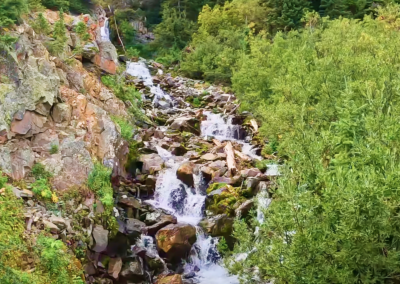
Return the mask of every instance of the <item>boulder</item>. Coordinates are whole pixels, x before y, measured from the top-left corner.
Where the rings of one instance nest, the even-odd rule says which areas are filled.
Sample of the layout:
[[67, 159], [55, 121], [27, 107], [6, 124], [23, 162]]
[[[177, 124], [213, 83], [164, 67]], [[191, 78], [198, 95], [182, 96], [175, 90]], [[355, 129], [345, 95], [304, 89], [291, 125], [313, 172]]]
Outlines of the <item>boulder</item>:
[[100, 43], [99, 44], [99, 48], [100, 52], [96, 54], [92, 60], [92, 62], [96, 64], [98, 66], [104, 71], [111, 74], [115, 75], [116, 73], [117, 68], [118, 64], [118, 55], [115, 46], [109, 41], [104, 41]]
[[183, 258], [187, 256], [196, 240], [196, 229], [193, 225], [186, 224], [180, 223], [182, 224], [171, 224], [159, 230], [156, 235], [157, 245], [158, 249], [165, 254], [168, 259], [172, 262], [178, 262]]
[[195, 170], [196, 164], [194, 164], [194, 163], [189, 161], [184, 163], [178, 168], [177, 173], [177, 177], [184, 183], [189, 186], [194, 187], [194, 180], [193, 175]]
[[225, 214], [219, 214], [221, 215], [214, 216], [210, 218], [204, 219], [199, 223], [199, 226], [203, 228], [203, 230], [211, 236], [214, 237], [226, 236], [230, 236], [232, 232], [233, 228], [234, 218], [229, 217]]
[[177, 274], [171, 276], [167, 276], [158, 280], [156, 283], [157, 284], [183, 284], [182, 278], [181, 275]]
[[128, 196], [125, 194], [119, 194], [118, 197], [118, 204], [124, 207], [135, 208], [135, 209], [139, 209], [141, 208], [141, 204], [139, 200], [134, 197]]
[[55, 123], [61, 123], [65, 121], [69, 122], [71, 118], [72, 112], [72, 108], [69, 104], [63, 103], [59, 103], [55, 105], [54, 106], [52, 112], [52, 117]]
[[145, 277], [144, 272], [142, 261], [139, 257], [130, 257], [124, 264], [122, 269], [120, 273], [120, 276], [129, 281], [133, 281], [131, 282], [136, 283], [143, 281]]
[[0, 145], [0, 167], [4, 173], [10, 176], [15, 180], [23, 179], [30, 170], [34, 164], [35, 157], [31, 147], [31, 144], [29, 140], [12, 140], [7, 143], [3, 145]]
[[246, 169], [241, 171], [241, 175], [244, 177], [257, 177], [255, 176], [260, 175], [263, 173], [257, 168], [253, 168], [249, 169]]
[[115, 258], [111, 258], [108, 265], [108, 274], [114, 278], [115, 279], [117, 279], [122, 268], [122, 263], [123, 265], [122, 259], [119, 257]]
[[95, 243], [94, 244], [92, 248], [92, 250], [99, 253], [105, 251], [107, 247], [108, 241], [108, 235], [109, 231], [104, 229], [103, 226], [99, 225], [96, 225], [93, 230], [92, 235]]
[[163, 159], [157, 154], [150, 154], [146, 155], [141, 155], [139, 159], [143, 164], [142, 169], [142, 173], [149, 174], [151, 174], [158, 171], [161, 171], [162, 167], [164, 163]]
[[192, 133], [196, 135], [200, 135], [200, 123], [198, 119], [191, 117], [182, 117], [175, 119], [170, 126], [170, 129], [175, 130], [188, 132]]
[[49, 221], [43, 220], [43, 223], [46, 229], [49, 229], [51, 233], [55, 234], [59, 232], [59, 228], [56, 225]]
[[129, 217], [126, 221], [126, 225], [125, 229], [127, 234], [135, 238], [137, 238], [142, 234], [143, 230], [146, 226], [145, 223], [142, 222], [136, 219], [130, 218]]
[[214, 154], [210, 153], [208, 153], [200, 157], [201, 160], [210, 161], [214, 161], [218, 159], [218, 156]]
[[238, 207], [235, 211], [236, 217], [241, 218], [245, 217], [249, 214], [250, 210], [254, 207], [254, 200], [252, 199], [248, 199], [250, 200], [247, 200]]
[[150, 226], [147, 226], [145, 230], [146, 230], [147, 234], [151, 236], [155, 236], [156, 233], [161, 229], [165, 227], [170, 224], [176, 224], [177, 222], [177, 220], [175, 216], [162, 214], [156, 223]]

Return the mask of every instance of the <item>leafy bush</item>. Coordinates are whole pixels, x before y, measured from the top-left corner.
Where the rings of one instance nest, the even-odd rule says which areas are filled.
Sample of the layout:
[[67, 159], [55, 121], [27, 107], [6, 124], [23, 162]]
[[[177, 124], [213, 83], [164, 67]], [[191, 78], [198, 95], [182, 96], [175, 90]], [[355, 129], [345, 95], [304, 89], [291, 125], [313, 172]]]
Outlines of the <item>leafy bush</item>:
[[96, 163], [93, 170], [89, 175], [88, 180], [88, 186], [91, 190], [95, 192], [100, 199], [104, 206], [110, 208], [114, 205], [113, 198], [113, 189], [110, 182], [111, 176], [111, 172], [112, 170], [99, 163]]
[[32, 190], [35, 194], [40, 196], [46, 199], [50, 199], [52, 196], [52, 192], [50, 188], [50, 186], [47, 180], [42, 178], [35, 181], [32, 185]]
[[[259, 227], [258, 234], [253, 233], [255, 228], [242, 221], [236, 222], [234, 237], [238, 240], [233, 253], [249, 253], [245, 260], [238, 262], [232, 258], [227, 263], [231, 270], [239, 274], [245, 283], [258, 283], [273, 279], [274, 283], [396, 283], [400, 277], [398, 262], [400, 258], [398, 208], [400, 197], [398, 193], [400, 164], [399, 145], [400, 102], [397, 89], [400, 85], [398, 66], [400, 62], [400, 57], [396, 56], [400, 40], [398, 25], [400, 19], [399, 6], [390, 5], [386, 8], [379, 8], [377, 18], [365, 17], [363, 21], [340, 19], [332, 21], [316, 18], [302, 32], [292, 31], [285, 35], [278, 33], [272, 42], [261, 35], [252, 38], [250, 54], [243, 57], [233, 78], [234, 87], [245, 106], [254, 111], [263, 122], [262, 132], [269, 137], [277, 137], [279, 154], [287, 160], [270, 208], [264, 210], [265, 222], [261, 225], [254, 219], [254, 225]], [[258, 274], [254, 274], [254, 267], [258, 267]]]

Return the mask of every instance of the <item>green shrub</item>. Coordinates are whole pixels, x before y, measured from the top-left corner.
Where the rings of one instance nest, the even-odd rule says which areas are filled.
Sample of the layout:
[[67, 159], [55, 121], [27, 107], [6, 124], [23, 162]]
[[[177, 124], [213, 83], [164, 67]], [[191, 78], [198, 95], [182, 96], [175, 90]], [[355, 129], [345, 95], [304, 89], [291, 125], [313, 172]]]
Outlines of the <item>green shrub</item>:
[[51, 145], [50, 154], [55, 154], [59, 152], [59, 146], [57, 144], [53, 144]]
[[[82, 274], [79, 263], [71, 254], [67, 253], [65, 245], [60, 241], [41, 235], [36, 241], [31, 236], [25, 233], [25, 222], [23, 201], [16, 198], [12, 191], [5, 184], [7, 180], [0, 172], [0, 188], [6, 187], [6, 192], [0, 195], [0, 283], [9, 284], [22, 283], [20, 284], [66, 283], [84, 284], [80, 277]], [[35, 269], [32, 270], [26, 259], [30, 259], [33, 263]]]
[[50, 33], [51, 29], [51, 28], [47, 20], [43, 15], [43, 13], [39, 13], [38, 17], [37, 17], [32, 25], [33, 29], [34, 27], [35, 32], [41, 35], [47, 35]]
[[113, 189], [110, 182], [111, 176], [111, 172], [112, 170], [99, 163], [96, 163], [93, 170], [89, 175], [88, 180], [88, 187], [98, 196], [105, 207], [112, 208], [113, 204], [114, 204], [113, 199]]
[[36, 178], [34, 179], [48, 179], [52, 177], [52, 175], [50, 172], [46, 171], [45, 166], [40, 163], [36, 163], [32, 168], [31, 174]]
[[[261, 132], [268, 137], [278, 137], [278, 154], [286, 159], [286, 164], [279, 170], [282, 174], [271, 205], [264, 212], [264, 224], [259, 224], [256, 219], [251, 227], [244, 221], [236, 221], [234, 237], [238, 240], [233, 253], [247, 253], [252, 251], [245, 260], [237, 262], [231, 257], [227, 263], [232, 272], [238, 273], [244, 283], [258, 283], [271, 280], [275, 283], [323, 284], [328, 283], [396, 283], [400, 277], [398, 262], [400, 258], [400, 228], [398, 219], [400, 155], [400, 132], [398, 126], [400, 122], [399, 73], [400, 57], [396, 56], [400, 40], [398, 30], [400, 18], [399, 7], [391, 5], [385, 8], [379, 8], [377, 18], [365, 17], [363, 21], [340, 19], [331, 21], [314, 17], [314, 21], [307, 21], [307, 29], [276, 35], [273, 42], [260, 35], [251, 39], [250, 53], [242, 58], [232, 79], [234, 87], [245, 107], [253, 111], [263, 123]], [[259, 281], [255, 278], [254, 267], [258, 268]], [[254, 235], [255, 226], [259, 227], [258, 233]]]
[[42, 178], [37, 180], [32, 184], [32, 191], [37, 195], [46, 199], [50, 199], [52, 196], [52, 192], [50, 188], [50, 186], [47, 180]]
[[134, 129], [132, 125], [122, 117], [112, 116], [111, 119], [112, 119], [114, 123], [118, 124], [121, 130], [121, 135], [124, 139], [129, 141], [132, 137]]
[[88, 41], [90, 38], [90, 34], [88, 33], [88, 29], [85, 23], [83, 22], [79, 22], [75, 28], [75, 31], [78, 35], [80, 39], [84, 42]]

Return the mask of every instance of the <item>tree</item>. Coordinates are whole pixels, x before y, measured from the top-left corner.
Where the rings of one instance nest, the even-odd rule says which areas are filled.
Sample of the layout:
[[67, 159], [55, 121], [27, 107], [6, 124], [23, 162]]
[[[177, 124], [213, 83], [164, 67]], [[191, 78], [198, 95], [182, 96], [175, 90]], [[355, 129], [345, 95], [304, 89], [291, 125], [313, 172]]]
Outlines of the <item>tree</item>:
[[268, 28], [268, 32], [273, 35], [278, 31], [288, 31], [292, 29], [299, 28], [301, 25], [301, 21], [305, 9], [311, 9], [311, 5], [310, 1], [306, 0], [262, 0], [261, 1], [269, 11], [267, 19]]
[[39, 13], [39, 14], [33, 25], [32, 25], [36, 33], [40, 34], [41, 35], [46, 35], [50, 33], [51, 29], [49, 24], [47, 20], [43, 15], [43, 13]]
[[[264, 208], [264, 224], [255, 220], [250, 225], [242, 221], [236, 222], [234, 237], [238, 240], [233, 253], [247, 253], [247, 259], [239, 261], [233, 256], [226, 263], [232, 271], [240, 275], [244, 283], [258, 283], [263, 282], [307, 284], [354, 283], [397, 283], [400, 278], [400, 223], [398, 219], [399, 205], [400, 137], [399, 124], [400, 98], [397, 91], [400, 86], [398, 74], [400, 35], [398, 31], [400, 16], [400, 7], [391, 5], [386, 8], [379, 8], [377, 19], [367, 16], [362, 21], [344, 18], [331, 21], [324, 19], [312, 20], [312, 28], [276, 34], [272, 42], [261, 34], [250, 39], [250, 53], [243, 56], [232, 79], [234, 88], [246, 108], [251, 108], [263, 122], [262, 134], [279, 141], [278, 151], [285, 164], [281, 169], [282, 176], [277, 181], [277, 188], [270, 188], [273, 200], [269, 208]], [[260, 228], [255, 235], [255, 226]]]
[[61, 9], [59, 13], [59, 18], [60, 18], [54, 25], [53, 35], [54, 41], [50, 43], [50, 49], [53, 54], [57, 55], [61, 55], [65, 50], [68, 39], [65, 26], [64, 21], [63, 9]]

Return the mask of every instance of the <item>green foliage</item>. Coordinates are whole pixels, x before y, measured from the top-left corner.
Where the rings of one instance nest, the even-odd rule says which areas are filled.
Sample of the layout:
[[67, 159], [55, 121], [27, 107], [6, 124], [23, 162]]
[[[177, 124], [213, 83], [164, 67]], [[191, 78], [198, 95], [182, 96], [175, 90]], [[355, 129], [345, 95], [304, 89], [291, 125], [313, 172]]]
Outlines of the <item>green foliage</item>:
[[50, 52], [54, 55], [61, 56], [65, 50], [68, 39], [67, 37], [63, 13], [63, 9], [61, 9], [59, 13], [60, 18], [54, 25], [53, 35], [54, 41], [50, 42], [49, 44], [49, 48]]
[[221, 237], [218, 242], [217, 247], [218, 250], [221, 255], [224, 256], [228, 254], [229, 252], [229, 248], [227, 243], [224, 237]]
[[133, 58], [138, 58], [140, 54], [140, 51], [137, 49], [133, 47], [129, 47], [127, 50], [127, 52], [126, 52], [128, 57]]
[[90, 34], [88, 33], [88, 29], [85, 23], [83, 22], [79, 22], [75, 28], [75, 31], [83, 42], [88, 41], [90, 38]]
[[40, 0], [28, 0], [28, 4], [29, 10], [34, 12], [43, 11], [45, 10], [45, 8], [42, 4], [42, 1]]
[[68, 11], [69, 9], [69, 0], [41, 0], [43, 5], [48, 8], [51, 9], [59, 10], [63, 10]]
[[[38, 237], [36, 247], [37, 252], [40, 256], [40, 265], [44, 271], [48, 274], [52, 280], [52, 283], [67, 284], [74, 283], [84, 283], [81, 278], [79, 282], [75, 282], [80, 279], [76, 276], [78, 276], [80, 272], [74, 265], [73, 257], [67, 251], [66, 247], [63, 242], [59, 240], [55, 240], [52, 238], [41, 235]], [[74, 269], [69, 270], [72, 266]]]
[[123, 75], [114, 75], [102, 76], [101, 79], [102, 83], [111, 89], [117, 98], [118, 98], [125, 102], [128, 102], [129, 107], [129, 111], [132, 116], [134, 121], [144, 121], [148, 123], [151, 123], [148, 118], [148, 117], [144, 115], [140, 109], [141, 105], [141, 93], [132, 85], [127, 85], [126, 80], [124, 73]]
[[114, 121], [113, 122], [120, 126], [121, 131], [121, 135], [124, 139], [129, 141], [132, 137], [134, 129], [132, 125], [125, 119], [121, 117], [113, 116], [110, 118]]
[[[399, 258], [400, 260], [398, 209], [400, 198], [398, 193], [400, 164], [399, 145], [400, 138], [399, 125], [400, 98], [397, 90], [400, 86], [398, 48], [400, 41], [398, 26], [400, 18], [399, 7], [392, 5], [386, 8], [379, 8], [376, 20], [366, 16], [363, 21], [340, 19], [332, 21], [318, 19], [307, 29], [276, 35], [272, 43], [260, 34], [250, 40], [251, 52], [242, 58], [232, 79], [234, 88], [246, 107], [256, 113], [263, 122], [262, 132], [269, 137], [278, 137], [278, 153], [287, 160], [270, 208], [264, 210], [265, 222], [261, 224], [254, 223], [260, 228], [257, 235], [253, 234], [254, 228], [242, 221], [236, 221], [234, 237], [238, 240], [233, 253], [250, 252], [246, 260], [238, 262], [231, 258], [227, 264], [233, 272], [239, 273], [244, 283], [258, 283], [272, 279], [276, 283], [396, 283], [400, 277]], [[255, 280], [253, 267], [258, 267], [260, 280]]]
[[99, 163], [95, 163], [93, 171], [89, 174], [88, 181], [88, 186], [100, 199], [104, 206], [110, 209], [114, 205], [113, 198], [113, 189], [110, 182], [111, 176], [111, 172], [112, 170]]
[[199, 29], [194, 35], [187, 53], [184, 54], [180, 69], [185, 73], [193, 77], [202, 77], [208, 80], [215, 80], [225, 82], [229, 82], [232, 75], [232, 71], [241, 55], [247, 48], [247, 35], [251, 29], [258, 30], [264, 27], [264, 18], [266, 14], [265, 8], [261, 6], [259, 0], [252, 0], [248, 1], [240, 0], [235, 0], [231, 2], [226, 2], [224, 6], [216, 5], [213, 9], [208, 6], [204, 7], [198, 19]]
[[266, 21], [267, 31], [272, 35], [279, 31], [287, 31], [301, 27], [302, 23], [301, 21], [305, 9], [311, 9], [310, 1], [306, 0], [261, 0], [264, 6], [268, 11], [268, 16], [266, 17]]
[[[35, 244], [29, 235], [24, 234], [25, 228], [24, 206], [22, 200], [16, 198], [10, 189], [4, 183], [8, 180], [0, 174], [0, 188], [6, 187], [6, 192], [0, 195], [0, 283], [9, 284], [21, 283], [22, 284], [63, 283], [76, 283], [83, 284], [82, 280], [78, 281], [81, 274], [80, 265], [74, 257], [67, 252], [64, 244], [60, 241], [56, 241], [52, 238], [41, 235]], [[32, 268], [25, 260], [30, 259], [33, 263], [35, 269], [30, 272], [26, 272]]]
[[52, 191], [51, 191], [49, 183], [47, 179], [42, 178], [37, 180], [32, 184], [32, 191], [37, 195], [46, 199], [50, 199], [52, 196]]
[[134, 43], [133, 42], [135, 35], [135, 31], [132, 25], [126, 20], [122, 20], [119, 24], [118, 28], [119, 28], [121, 35], [123, 41], [125, 45], [129, 45]]
[[26, 0], [2, 0], [0, 3], [0, 27], [6, 27], [13, 24], [19, 20], [22, 14], [28, 11], [28, 4]]
[[175, 8], [171, 7], [167, 4], [164, 4], [162, 12], [162, 22], [156, 27], [154, 31], [156, 38], [154, 45], [158, 46], [161, 49], [167, 49], [174, 48], [181, 49], [186, 46], [190, 39], [195, 27], [193, 22], [187, 19], [185, 13]]
[[57, 144], [53, 144], [51, 145], [50, 154], [55, 154], [59, 152], [59, 146]]
[[32, 25], [36, 33], [43, 35], [47, 35], [50, 33], [51, 29], [49, 24], [47, 20], [43, 15], [43, 13], [39, 13], [38, 17], [36, 19]]
[[47, 171], [46, 170], [44, 166], [40, 163], [36, 163], [32, 168], [32, 174], [35, 178], [36, 179], [48, 179], [52, 177], [52, 174]]

